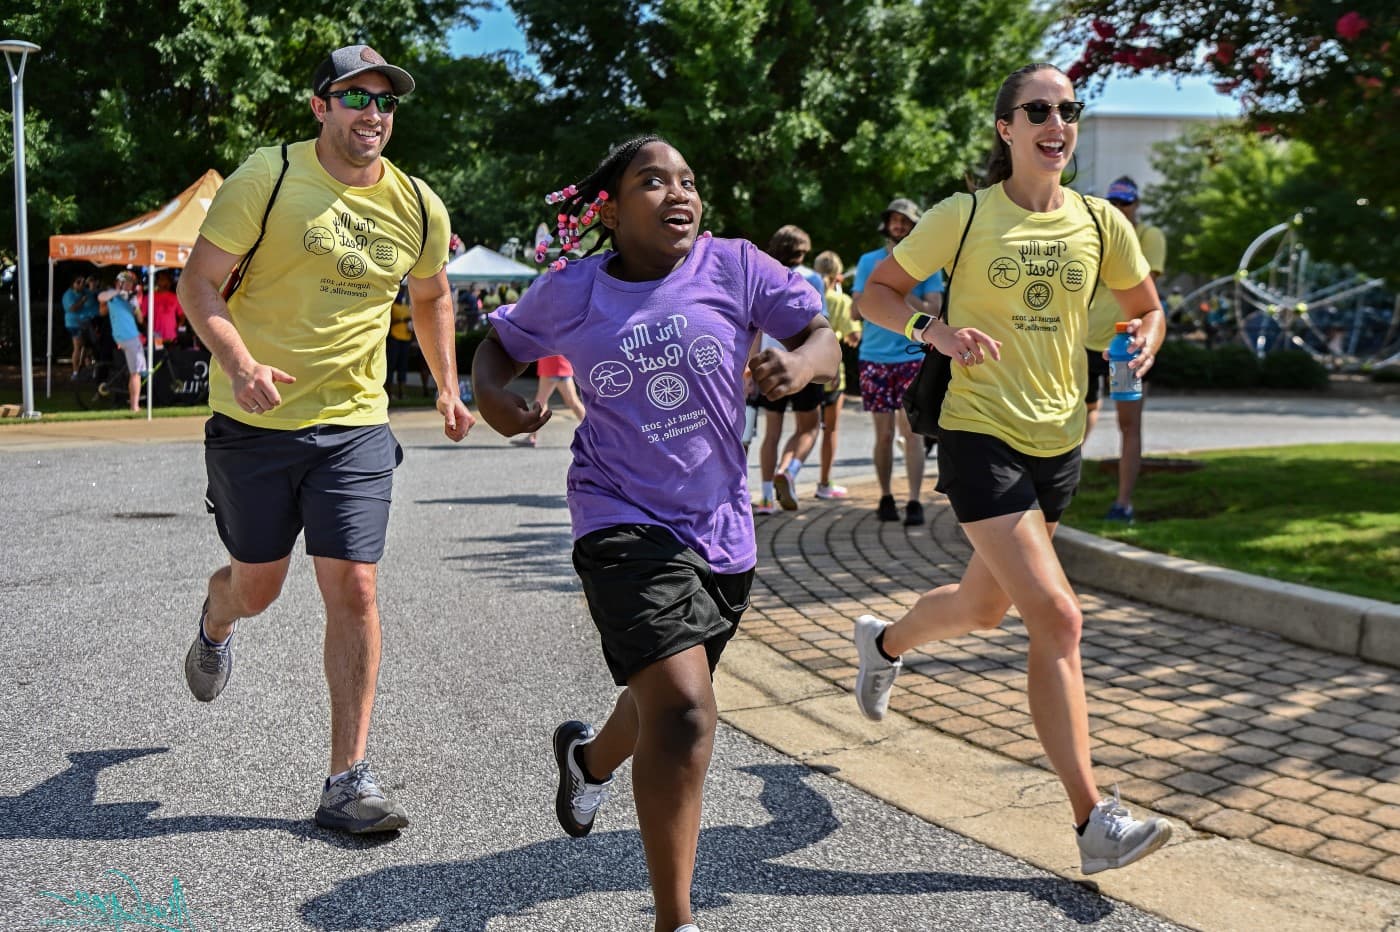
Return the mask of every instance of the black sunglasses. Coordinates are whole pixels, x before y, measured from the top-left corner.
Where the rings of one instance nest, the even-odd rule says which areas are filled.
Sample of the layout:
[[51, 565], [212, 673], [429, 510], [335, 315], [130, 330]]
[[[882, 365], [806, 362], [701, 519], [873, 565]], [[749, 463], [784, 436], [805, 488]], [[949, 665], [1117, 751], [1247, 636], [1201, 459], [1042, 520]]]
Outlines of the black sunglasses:
[[390, 93], [381, 93], [375, 94], [360, 88], [351, 88], [345, 90], [329, 92], [323, 95], [326, 99], [337, 98], [348, 108], [357, 111], [364, 110], [369, 104], [373, 100], [381, 113], [388, 114], [394, 112], [400, 99], [395, 95]]
[[1028, 121], [1033, 125], [1041, 125], [1045, 123], [1052, 110], [1058, 110], [1061, 120], [1067, 124], [1077, 123], [1085, 106], [1085, 102], [1077, 101], [1064, 101], [1053, 105], [1044, 101], [1032, 101], [1012, 108], [1013, 111], [1019, 109], [1025, 111]]

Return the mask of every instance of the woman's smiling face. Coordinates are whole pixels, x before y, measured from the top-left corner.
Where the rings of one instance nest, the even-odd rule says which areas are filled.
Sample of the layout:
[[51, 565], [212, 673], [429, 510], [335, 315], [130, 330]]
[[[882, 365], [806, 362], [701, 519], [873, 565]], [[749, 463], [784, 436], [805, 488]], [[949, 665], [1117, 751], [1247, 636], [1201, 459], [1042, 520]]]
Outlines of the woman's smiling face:
[[[1078, 123], [1066, 123], [1056, 108], [1057, 104], [1076, 100], [1074, 89], [1068, 78], [1058, 70], [1044, 68], [1027, 76], [1020, 88], [1010, 118], [997, 120], [997, 133], [1009, 144], [1014, 172], [1043, 173], [1059, 176], [1067, 167], [1077, 143]], [[1021, 106], [1033, 102], [1049, 104], [1051, 108], [1047, 119], [1039, 125], [1031, 123], [1029, 116]]]

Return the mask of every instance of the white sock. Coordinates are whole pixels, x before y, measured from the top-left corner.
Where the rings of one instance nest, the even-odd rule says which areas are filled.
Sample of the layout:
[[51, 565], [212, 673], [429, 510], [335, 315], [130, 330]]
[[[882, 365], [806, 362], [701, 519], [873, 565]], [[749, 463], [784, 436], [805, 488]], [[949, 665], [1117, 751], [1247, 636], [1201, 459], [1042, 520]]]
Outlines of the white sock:
[[347, 770], [338, 774], [332, 775], [327, 778], [327, 786], [333, 785], [348, 777], [352, 770]]
[[774, 482], [770, 481], [764, 481], [762, 484], [762, 496], [764, 500], [772, 501], [775, 495]]

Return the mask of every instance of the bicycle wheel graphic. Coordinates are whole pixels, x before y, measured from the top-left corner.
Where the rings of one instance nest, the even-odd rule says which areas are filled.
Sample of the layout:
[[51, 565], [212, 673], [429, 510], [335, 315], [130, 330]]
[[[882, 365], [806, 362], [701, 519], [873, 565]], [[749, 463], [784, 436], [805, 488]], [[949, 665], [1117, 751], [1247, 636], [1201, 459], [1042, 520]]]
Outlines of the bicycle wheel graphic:
[[667, 372], [656, 375], [648, 383], [648, 395], [651, 401], [655, 406], [664, 410], [671, 410], [685, 402], [688, 397], [688, 387], [685, 381], [675, 374]]

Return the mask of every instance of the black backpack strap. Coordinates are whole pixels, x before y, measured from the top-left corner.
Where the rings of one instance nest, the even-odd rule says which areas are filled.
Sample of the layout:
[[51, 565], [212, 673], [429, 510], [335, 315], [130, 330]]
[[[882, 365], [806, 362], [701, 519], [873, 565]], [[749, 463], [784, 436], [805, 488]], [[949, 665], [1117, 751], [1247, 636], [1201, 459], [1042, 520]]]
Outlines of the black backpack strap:
[[411, 185], [417, 198], [420, 211], [422, 233], [421, 238], [419, 256], [420, 260], [426, 247], [426, 239], [428, 232], [428, 216], [425, 203], [418, 181], [412, 176], [408, 176]]
[[233, 295], [241, 284], [249, 268], [255, 253], [264, 239], [271, 210], [276, 200], [289, 166], [288, 145], [285, 141], [281, 146], [281, 169], [270, 195], [261, 222], [258, 238], [236, 267], [224, 295], [225, 301]]
[[943, 321], [948, 322], [949, 300], [952, 279], [972, 223], [977, 207], [977, 198], [975, 192], [968, 192], [971, 199], [971, 208], [968, 219], [963, 229], [953, 262], [949, 268], [944, 287], [942, 305], [939, 316]]
[[1076, 191], [1093, 223], [1095, 228], [1098, 245], [1098, 264], [1096, 270], [1095, 287], [1090, 292], [1092, 303], [1092, 296], [1096, 291], [1098, 283], [1101, 279], [1101, 273], [1104, 251], [1103, 234], [1100, 222], [1085, 196]]

